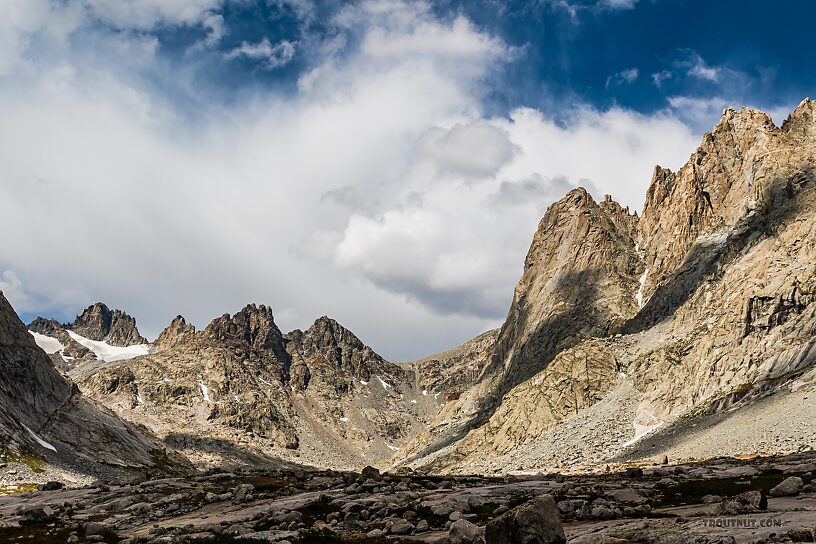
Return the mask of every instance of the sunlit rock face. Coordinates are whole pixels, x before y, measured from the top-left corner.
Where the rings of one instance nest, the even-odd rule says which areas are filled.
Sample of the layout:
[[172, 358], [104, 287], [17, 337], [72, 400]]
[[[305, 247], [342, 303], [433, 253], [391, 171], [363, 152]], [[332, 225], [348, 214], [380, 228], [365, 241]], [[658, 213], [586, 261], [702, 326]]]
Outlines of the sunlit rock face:
[[[655, 447], [675, 448], [692, 456], [688, 440], [660, 441], [689, 420], [751, 405], [760, 398], [813, 389], [816, 348], [816, 127], [813, 102], [805, 99], [779, 128], [766, 114], [755, 110], [727, 110], [680, 171], [655, 168], [641, 217], [628, 212], [609, 198], [597, 203], [584, 189], [574, 190], [549, 208], [535, 234], [509, 311], [481, 377], [459, 399], [443, 407], [432, 426], [401, 452], [400, 462], [446, 471], [474, 471], [599, 462], [619, 456], [641, 456], [649, 449], [640, 438], [648, 434]], [[758, 435], [734, 447], [754, 451], [784, 449]], [[549, 446], [557, 437], [562, 455]], [[698, 451], [716, 448], [698, 441]], [[607, 439], [593, 431], [605, 426]], [[802, 435], [805, 443], [816, 438]]]

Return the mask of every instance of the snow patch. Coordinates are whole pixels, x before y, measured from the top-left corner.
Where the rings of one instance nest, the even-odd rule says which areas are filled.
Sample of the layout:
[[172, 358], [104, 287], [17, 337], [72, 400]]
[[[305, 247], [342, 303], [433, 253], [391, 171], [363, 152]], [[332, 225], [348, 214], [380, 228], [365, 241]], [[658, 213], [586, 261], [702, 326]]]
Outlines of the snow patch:
[[204, 400], [209, 403], [212, 402], [209, 396], [209, 391], [207, 385], [204, 384], [203, 381], [199, 381], [199, 385], [201, 389], [203, 396]]
[[49, 443], [45, 441], [37, 435], [29, 428], [23, 424], [22, 425], [34, 439], [39, 445], [56, 453], [57, 451], [55, 447]]
[[36, 343], [47, 354], [53, 354], [62, 351], [65, 346], [55, 338], [31, 331], [28, 332], [33, 336]]
[[635, 296], [636, 300], [638, 304], [638, 308], [643, 308], [643, 293], [644, 287], [648, 276], [649, 270], [647, 266], [644, 271], [639, 280], [639, 288]]
[[359, 383], [364, 386], [367, 386], [369, 382], [364, 380], [360, 380], [360, 382]]
[[639, 441], [640, 439], [658, 429], [663, 423], [656, 418], [653, 414], [646, 410], [642, 409], [636, 414], [632, 424], [635, 431], [634, 437], [621, 446], [625, 448]]
[[67, 331], [70, 337], [77, 342], [90, 350], [95, 354], [97, 358], [107, 362], [112, 362], [131, 359], [140, 356], [149, 354], [149, 345], [136, 345], [124, 347], [113, 346], [103, 341], [95, 341], [84, 337], [72, 331]]
[[417, 400], [416, 399], [412, 399], [411, 402], [411, 403], [416, 404], [417, 404]]
[[339, 420], [344, 423], [348, 423], [349, 422], [349, 418], [347, 417], [343, 417], [339, 418]]
[[385, 444], [390, 450], [395, 451], [397, 451], [401, 448], [393, 446], [387, 443]]
[[422, 393], [423, 396], [427, 396], [428, 395], [428, 391], [427, 390], [423, 390]]
[[375, 377], [381, 384], [384, 389], [388, 389], [392, 387], [394, 387], [390, 384], [389, 384], [383, 380], [377, 375], [375, 375]]

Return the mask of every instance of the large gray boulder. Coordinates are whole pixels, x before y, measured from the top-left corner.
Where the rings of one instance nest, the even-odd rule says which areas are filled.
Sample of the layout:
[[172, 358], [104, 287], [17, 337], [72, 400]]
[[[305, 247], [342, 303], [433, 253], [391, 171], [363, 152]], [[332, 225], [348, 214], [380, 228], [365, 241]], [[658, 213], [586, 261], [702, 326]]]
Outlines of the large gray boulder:
[[483, 530], [474, 524], [464, 519], [459, 519], [450, 526], [449, 535], [450, 544], [475, 544], [484, 543]]
[[780, 497], [797, 495], [801, 492], [804, 484], [802, 479], [799, 477], [791, 476], [770, 490], [769, 494], [773, 497]]
[[542, 495], [523, 505], [509, 511], [488, 523], [485, 534], [487, 544], [566, 544], [566, 537], [560, 519], [557, 505], [551, 495]]

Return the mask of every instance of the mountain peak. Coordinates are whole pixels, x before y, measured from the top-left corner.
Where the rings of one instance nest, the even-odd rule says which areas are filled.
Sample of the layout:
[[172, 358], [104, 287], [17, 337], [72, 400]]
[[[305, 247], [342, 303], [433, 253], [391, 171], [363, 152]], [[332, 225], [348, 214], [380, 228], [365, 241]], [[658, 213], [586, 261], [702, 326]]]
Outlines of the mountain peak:
[[[83, 397], [73, 382], [59, 374], [45, 352], [39, 348], [4, 296], [0, 293], [0, 411], [0, 440], [5, 446], [18, 451], [31, 451], [48, 462], [62, 463], [65, 458], [76, 459], [84, 470], [110, 475], [111, 470], [157, 468], [160, 460], [170, 469], [180, 458], [172, 460], [159, 454], [165, 450], [163, 444], [142, 428], [126, 423]], [[54, 326], [49, 320], [37, 319], [35, 326]]]
[[804, 98], [794, 111], [790, 113], [781, 126], [782, 131], [799, 138], [806, 138], [813, 139], [816, 134], [816, 102], [808, 98]]
[[247, 305], [234, 315], [225, 314], [211, 322], [202, 333], [206, 336], [221, 343], [241, 345], [242, 344], [258, 350], [268, 350], [274, 352], [280, 361], [284, 362], [287, 358], [283, 344], [283, 335], [275, 323], [271, 308], [263, 304], [259, 305], [253, 303]]
[[166, 328], [162, 331], [154, 344], [156, 350], [163, 350], [171, 348], [191, 338], [195, 335], [196, 330], [194, 325], [188, 324], [183, 316], [177, 315]]
[[725, 108], [718, 123], [713, 128], [709, 134], [715, 134], [722, 131], [729, 130], [776, 130], [776, 127], [769, 115], [762, 110], [744, 107], [738, 110], [731, 108]]
[[111, 310], [105, 303], [97, 302], [88, 307], [71, 323], [63, 325], [67, 329], [72, 330], [78, 334], [92, 340], [108, 342], [110, 345], [123, 347], [149, 343], [146, 339], [139, 334], [135, 318], [120, 310]]

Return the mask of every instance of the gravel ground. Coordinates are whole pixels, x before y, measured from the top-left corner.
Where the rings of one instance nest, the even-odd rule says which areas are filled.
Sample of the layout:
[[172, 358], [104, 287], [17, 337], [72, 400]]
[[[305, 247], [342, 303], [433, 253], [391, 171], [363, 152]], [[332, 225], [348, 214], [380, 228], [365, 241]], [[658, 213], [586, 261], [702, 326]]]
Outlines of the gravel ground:
[[538, 439], [500, 457], [483, 458], [460, 468], [461, 472], [479, 472], [487, 474], [548, 472], [553, 470], [568, 471], [602, 470], [611, 465], [651, 462], [665, 454], [674, 462], [727, 457], [751, 456], [758, 454], [773, 455], [816, 450], [816, 392], [802, 389], [795, 392], [784, 391], [722, 413], [680, 419], [643, 436], [631, 445], [627, 445], [636, 435], [632, 424], [640, 401], [640, 395], [626, 379], [621, 379], [616, 388], [601, 401], [567, 420]]
[[744, 455], [759, 453], [780, 453], [816, 449], [816, 392], [801, 390], [793, 393], [784, 392], [762, 399], [739, 409], [692, 420], [681, 420], [664, 430], [649, 435], [629, 449], [623, 452], [622, 457], [633, 459], [650, 458], [665, 451], [671, 459], [682, 460]]

